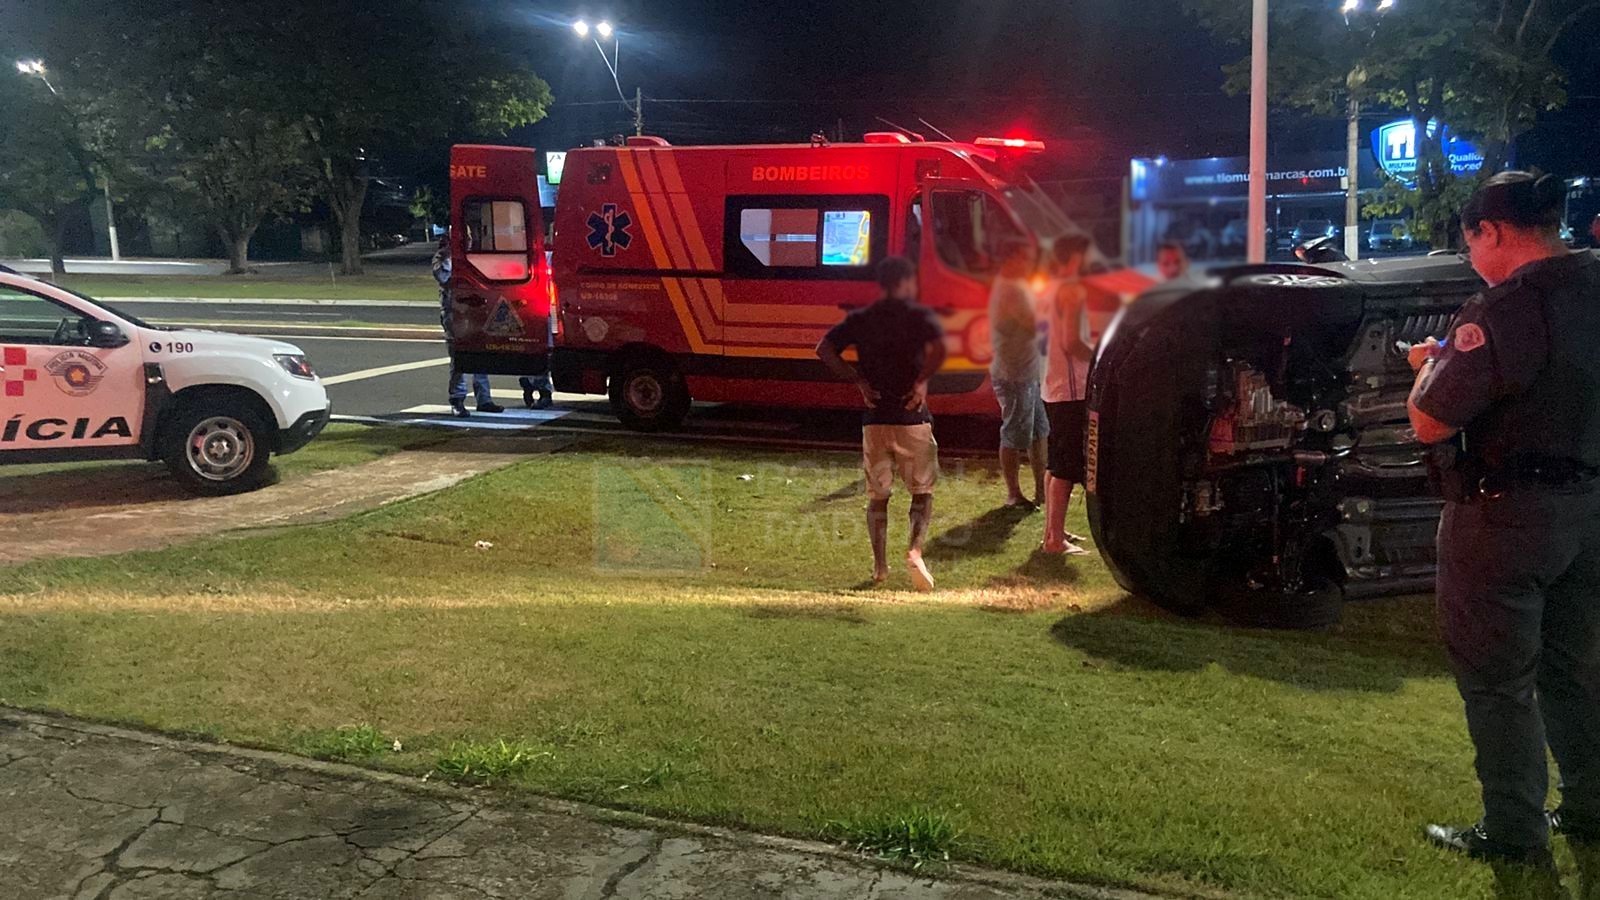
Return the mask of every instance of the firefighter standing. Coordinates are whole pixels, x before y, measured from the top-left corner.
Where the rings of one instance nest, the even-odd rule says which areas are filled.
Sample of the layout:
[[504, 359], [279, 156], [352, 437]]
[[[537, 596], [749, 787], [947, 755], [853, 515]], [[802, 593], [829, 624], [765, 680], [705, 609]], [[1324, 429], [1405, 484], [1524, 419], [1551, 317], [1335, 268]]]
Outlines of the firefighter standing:
[[[441, 238], [431, 262], [431, 271], [440, 288], [441, 323], [448, 344], [452, 339], [451, 322], [451, 310], [452, 300], [449, 283], [453, 273], [453, 261], [448, 233]], [[470, 414], [465, 405], [468, 375], [459, 368], [452, 355], [448, 386], [448, 399], [453, 414], [460, 418], [468, 418]], [[472, 374], [471, 379], [478, 411], [486, 413], [503, 413], [505, 409], [493, 401], [488, 376], [483, 374]]]
[[[1442, 631], [1464, 705], [1486, 812], [1480, 824], [1466, 829], [1428, 826], [1429, 840], [1493, 864], [1503, 894], [1543, 898], [1565, 897], [1550, 851], [1550, 825], [1566, 835], [1579, 861], [1585, 900], [1600, 898], [1600, 480], [1600, 284], [1600, 260], [1590, 253], [1570, 253], [1559, 239], [1563, 184], [1552, 177], [1509, 171], [1493, 177], [1473, 196], [1461, 214], [1472, 265], [1490, 286], [1461, 309], [1444, 344], [1431, 340], [1411, 351], [1418, 374], [1408, 408], [1418, 439], [1437, 446], [1446, 505], [1438, 534], [1438, 603]], [[1558, 761], [1563, 806], [1547, 817], [1546, 745]]]

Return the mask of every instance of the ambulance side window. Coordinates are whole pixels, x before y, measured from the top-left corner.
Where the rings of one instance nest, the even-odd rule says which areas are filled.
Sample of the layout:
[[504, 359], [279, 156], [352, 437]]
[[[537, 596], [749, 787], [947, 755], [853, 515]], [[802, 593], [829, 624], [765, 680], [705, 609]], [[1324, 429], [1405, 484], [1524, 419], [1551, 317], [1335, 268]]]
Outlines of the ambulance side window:
[[0, 342], [32, 344], [77, 344], [83, 342], [89, 317], [39, 296], [7, 287], [0, 287]]
[[997, 275], [1002, 248], [1008, 240], [1024, 237], [1006, 211], [988, 194], [975, 191], [934, 191], [930, 203], [933, 214], [933, 238], [941, 261], [954, 270], [983, 278]]
[[467, 262], [487, 279], [497, 281], [526, 281], [531, 274], [528, 253], [529, 241], [524, 203], [515, 200], [473, 198], [466, 200], [462, 207], [462, 218], [466, 228]]
[[792, 196], [730, 196], [727, 202], [724, 256], [727, 272], [735, 276], [768, 278], [871, 280], [872, 266], [886, 255], [889, 209], [887, 196], [796, 195]]

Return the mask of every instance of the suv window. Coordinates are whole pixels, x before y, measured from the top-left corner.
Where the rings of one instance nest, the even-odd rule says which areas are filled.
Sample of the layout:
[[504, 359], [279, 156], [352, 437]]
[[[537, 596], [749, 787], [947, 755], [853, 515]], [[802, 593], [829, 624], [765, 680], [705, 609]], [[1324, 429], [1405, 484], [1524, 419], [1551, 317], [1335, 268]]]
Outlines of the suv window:
[[992, 196], [979, 191], [933, 191], [930, 203], [933, 214], [933, 238], [941, 261], [954, 270], [987, 279], [998, 273], [1004, 243], [1025, 237], [1012, 219]]
[[0, 286], [0, 342], [35, 344], [82, 344], [85, 339], [85, 329], [92, 318], [46, 298], [8, 286]]

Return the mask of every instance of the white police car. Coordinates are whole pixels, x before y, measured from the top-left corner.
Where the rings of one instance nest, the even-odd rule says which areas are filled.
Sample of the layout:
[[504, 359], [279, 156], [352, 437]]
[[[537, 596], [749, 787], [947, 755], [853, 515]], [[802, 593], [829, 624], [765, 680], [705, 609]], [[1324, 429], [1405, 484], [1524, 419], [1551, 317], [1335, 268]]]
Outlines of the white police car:
[[264, 484], [270, 453], [291, 453], [311, 441], [326, 426], [331, 410], [325, 389], [298, 347], [279, 341], [205, 331], [173, 330], [153, 326], [70, 291], [26, 276], [0, 269], [0, 464], [130, 458], [163, 460], [185, 487], [204, 495], [248, 491]]

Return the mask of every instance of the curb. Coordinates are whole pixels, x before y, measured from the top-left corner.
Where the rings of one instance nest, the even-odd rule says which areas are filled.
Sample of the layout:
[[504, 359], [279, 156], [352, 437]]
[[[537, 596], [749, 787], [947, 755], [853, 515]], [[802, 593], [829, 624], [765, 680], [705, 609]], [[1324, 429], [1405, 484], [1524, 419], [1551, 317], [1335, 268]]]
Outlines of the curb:
[[[868, 867], [903, 871], [902, 867], [823, 843], [674, 821], [642, 814], [538, 795], [428, 781], [413, 776], [306, 758], [281, 752], [226, 744], [208, 743], [156, 733], [5, 706], [0, 708], [0, 724], [43, 727], [143, 744], [185, 753], [218, 758], [262, 762], [284, 769], [311, 772], [346, 780], [378, 782], [430, 797], [463, 800], [504, 808], [520, 808], [538, 813], [580, 817], [606, 824], [717, 839], [747, 847], [841, 860]], [[953, 865], [940, 871], [934, 880], [977, 885], [1072, 900], [1173, 900], [1174, 895], [1162, 896], [1112, 888], [1099, 888], [974, 867]]]

